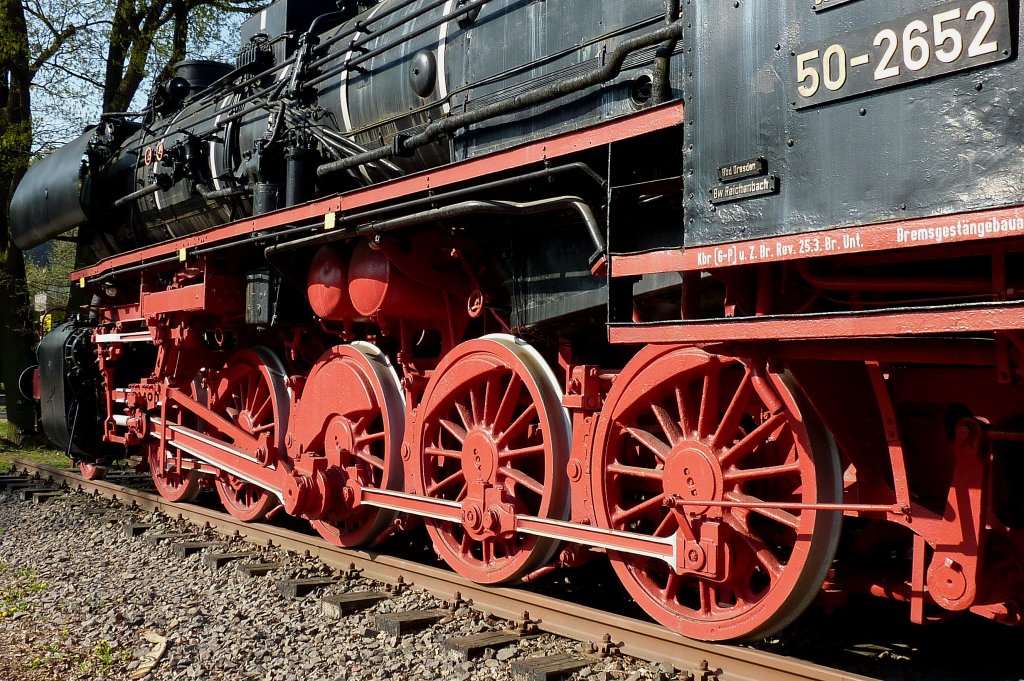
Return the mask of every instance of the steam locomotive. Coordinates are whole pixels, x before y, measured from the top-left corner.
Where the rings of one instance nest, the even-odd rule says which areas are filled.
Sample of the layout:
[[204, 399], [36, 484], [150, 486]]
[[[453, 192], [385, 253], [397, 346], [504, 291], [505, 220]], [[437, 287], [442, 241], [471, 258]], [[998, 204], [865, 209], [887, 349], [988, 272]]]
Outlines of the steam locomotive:
[[184, 61], [139, 112], [112, 113], [29, 170], [11, 201], [13, 240], [26, 249], [73, 230], [98, 261], [71, 275], [93, 303], [39, 344], [39, 396], [44, 430], [93, 476], [126, 454], [140, 458], [162, 496], [185, 503], [212, 487], [230, 514], [255, 522], [280, 506], [341, 547], [367, 546], [423, 523], [438, 556], [455, 571], [483, 585], [528, 582], [553, 571], [608, 559], [631, 596], [658, 622], [686, 637], [708, 640], [755, 640], [785, 628], [818, 597], [868, 593], [905, 601], [916, 623], [965, 612], [1020, 625], [1024, 588], [1024, 397], [1021, 392], [1024, 306], [1016, 279], [1024, 243], [1019, 3], [1008, 0], [780, 0], [774, 3], [659, 0], [386, 0], [376, 3], [279, 0], [244, 22], [237, 63]]

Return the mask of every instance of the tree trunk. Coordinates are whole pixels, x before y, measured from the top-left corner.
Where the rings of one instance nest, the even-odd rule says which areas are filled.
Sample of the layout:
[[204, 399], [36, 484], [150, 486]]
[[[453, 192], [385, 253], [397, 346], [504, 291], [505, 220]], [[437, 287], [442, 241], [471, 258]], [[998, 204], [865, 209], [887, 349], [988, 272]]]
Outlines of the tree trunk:
[[[36, 409], [34, 403], [21, 396], [18, 380], [24, 369], [36, 363], [33, 351], [35, 337], [32, 330], [31, 315], [26, 288], [24, 257], [20, 250], [11, 245], [5, 254], [0, 274], [0, 342], [0, 363], [5, 390], [7, 419], [21, 434], [34, 432], [36, 423]], [[10, 192], [3, 192], [5, 201]]]
[[10, 240], [10, 225], [9, 206], [12, 192], [27, 167], [32, 142], [29, 51], [28, 36], [23, 5], [17, 0], [8, 0], [2, 4], [2, 35], [5, 45], [3, 67], [4, 75], [10, 79], [10, 93], [7, 105], [0, 116], [0, 207], [0, 282], [0, 372], [5, 388], [8, 421], [22, 433], [33, 431], [35, 427], [35, 408], [19, 393], [18, 379], [22, 371], [35, 362], [33, 352], [34, 336], [25, 280], [24, 255]]

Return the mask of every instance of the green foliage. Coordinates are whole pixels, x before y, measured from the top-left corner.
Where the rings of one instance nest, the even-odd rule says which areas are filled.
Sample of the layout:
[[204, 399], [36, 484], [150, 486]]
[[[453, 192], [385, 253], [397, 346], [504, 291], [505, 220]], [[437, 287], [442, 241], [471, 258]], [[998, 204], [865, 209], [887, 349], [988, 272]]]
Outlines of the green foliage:
[[46, 310], [62, 310], [66, 308], [70, 291], [69, 277], [75, 266], [76, 244], [66, 241], [55, 241], [41, 256], [39, 260], [30, 257], [26, 259], [26, 289], [30, 304], [34, 302], [36, 295], [43, 292], [47, 295]]
[[27, 600], [31, 595], [47, 588], [48, 584], [38, 579], [35, 569], [30, 567], [17, 567], [4, 563], [0, 572], [5, 573], [5, 582], [0, 593], [0, 619], [10, 618], [20, 612], [29, 612], [33, 607], [31, 600]]

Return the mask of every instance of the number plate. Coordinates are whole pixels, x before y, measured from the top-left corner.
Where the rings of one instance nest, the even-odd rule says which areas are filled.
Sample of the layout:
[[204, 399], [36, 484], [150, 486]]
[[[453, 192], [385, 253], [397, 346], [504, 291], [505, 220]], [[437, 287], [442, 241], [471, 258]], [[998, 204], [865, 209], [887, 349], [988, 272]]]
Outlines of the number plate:
[[800, 109], [970, 69], [1010, 59], [1014, 51], [1008, 0], [959, 0], [878, 25], [869, 29], [841, 35], [822, 43], [808, 45], [797, 51], [794, 61], [795, 80], [793, 101], [795, 108]]

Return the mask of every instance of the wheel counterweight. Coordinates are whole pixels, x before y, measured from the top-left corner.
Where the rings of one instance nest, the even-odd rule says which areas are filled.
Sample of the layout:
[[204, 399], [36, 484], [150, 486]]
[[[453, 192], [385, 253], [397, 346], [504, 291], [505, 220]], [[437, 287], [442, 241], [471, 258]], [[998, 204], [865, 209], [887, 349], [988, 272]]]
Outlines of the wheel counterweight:
[[[400, 382], [386, 355], [370, 343], [358, 342], [351, 345], [332, 349], [322, 357], [310, 375], [303, 392], [303, 399], [296, 412], [296, 421], [311, 426], [322, 440], [319, 444], [328, 460], [329, 469], [341, 473], [349, 485], [378, 489], [391, 489], [401, 486], [403, 480], [400, 449], [404, 436], [404, 400]], [[313, 522], [313, 527], [327, 540], [341, 547], [357, 547], [372, 543], [395, 518], [396, 512], [364, 506], [352, 507], [345, 489], [346, 499], [333, 500], [331, 513], [327, 518]]]
[[[772, 504], [837, 503], [842, 492], [837, 449], [791, 380], [765, 371], [762, 363], [710, 355], [700, 350], [656, 347], [643, 350], [623, 371], [608, 397], [598, 429], [592, 479], [599, 523], [608, 528], [662, 537], [681, 536], [686, 569], [678, 572], [659, 560], [609, 552], [614, 568], [631, 595], [654, 619], [684, 636], [705, 640], [756, 639], [785, 628], [815, 597], [835, 554], [841, 517], [839, 512], [772, 508]], [[715, 502], [754, 504], [754, 508], [724, 507]]]
[[454, 570], [478, 583], [495, 584], [518, 580], [550, 560], [559, 546], [552, 540], [521, 535], [514, 531], [514, 515], [523, 514], [564, 520], [568, 511], [568, 488], [564, 472], [570, 444], [570, 427], [557, 382], [538, 352], [523, 342], [510, 336], [490, 336], [459, 345], [438, 367], [424, 395], [419, 423], [417, 481], [419, 494], [461, 503], [463, 523], [426, 521], [436, 551]]

